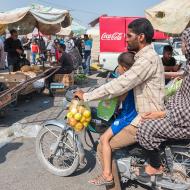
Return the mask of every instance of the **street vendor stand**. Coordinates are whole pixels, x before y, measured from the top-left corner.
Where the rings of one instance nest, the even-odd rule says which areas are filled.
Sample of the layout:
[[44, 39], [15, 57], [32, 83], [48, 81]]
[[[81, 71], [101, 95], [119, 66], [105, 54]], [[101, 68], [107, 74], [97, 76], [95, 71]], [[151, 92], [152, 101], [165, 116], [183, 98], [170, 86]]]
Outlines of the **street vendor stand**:
[[[33, 85], [35, 82], [41, 79], [44, 79], [44, 81], [56, 73], [60, 68], [61, 67], [53, 67], [55, 68], [50, 68], [45, 71], [41, 73], [35, 77], [27, 79], [24, 81], [20, 80], [18, 83], [19, 79], [23, 79], [24, 76], [23, 76], [19, 74], [18, 76], [20, 76], [17, 79], [16, 74], [8, 74], [11, 75], [16, 75], [14, 76], [8, 76], [11, 78], [7, 79], [9, 78], [5, 75], [3, 78], [1, 74], [0, 82], [3, 82], [3, 79], [6, 84], [4, 85], [7, 85], [7, 89], [3, 90], [5, 91], [0, 92], [0, 110], [8, 105], [13, 102], [16, 101], [18, 96], [21, 95], [25, 95], [32, 92], [33, 91], [35, 91], [35, 89]], [[16, 86], [13, 86], [14, 85]]]
[[[18, 30], [18, 35], [25, 35], [33, 32], [34, 28], [37, 28], [39, 32], [46, 35], [50, 35], [55, 34], [61, 30], [61, 28], [67, 27], [71, 25], [71, 17], [69, 11], [65, 10], [56, 9], [51, 7], [47, 7], [40, 5], [33, 4], [33, 6], [20, 8], [5, 12], [0, 12], [0, 35], [4, 33], [6, 29], [14, 29]], [[30, 93], [35, 90], [34, 85], [41, 80], [45, 80], [56, 73], [60, 67], [51, 68], [47, 69], [43, 66], [42, 72], [37, 74], [36, 76], [31, 77], [24, 73], [19, 72], [15, 73], [8, 73], [0, 74], [0, 82], [4, 84], [6, 88], [0, 92], [0, 111], [4, 107], [11, 103], [15, 101], [19, 95], [24, 95]]]

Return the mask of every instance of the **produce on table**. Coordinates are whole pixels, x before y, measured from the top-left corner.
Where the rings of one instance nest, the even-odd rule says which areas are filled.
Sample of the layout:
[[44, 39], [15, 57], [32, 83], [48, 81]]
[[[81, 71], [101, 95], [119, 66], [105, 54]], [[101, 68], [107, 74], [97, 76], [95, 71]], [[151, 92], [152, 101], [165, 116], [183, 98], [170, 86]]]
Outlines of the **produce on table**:
[[39, 72], [41, 70], [39, 66], [35, 65], [31, 66], [25, 65], [23, 66], [22, 66], [20, 70], [22, 71], [20, 72], [31, 72], [29, 71], [34, 72]]
[[31, 67], [27, 65], [23, 66], [22, 66], [20, 70], [23, 72], [27, 72], [31, 71]]
[[67, 114], [67, 120], [69, 125], [76, 131], [81, 131], [86, 127], [88, 127], [88, 125], [91, 120], [91, 112], [88, 106], [83, 104], [83, 102], [76, 100], [72, 100], [70, 106], [69, 105], [69, 110]]
[[34, 66], [31, 66], [31, 70], [35, 72], [37, 72], [41, 71], [40, 67], [36, 65], [32, 65]]
[[87, 77], [86, 76], [85, 74], [77, 74], [74, 78], [75, 83], [81, 83], [85, 81]]

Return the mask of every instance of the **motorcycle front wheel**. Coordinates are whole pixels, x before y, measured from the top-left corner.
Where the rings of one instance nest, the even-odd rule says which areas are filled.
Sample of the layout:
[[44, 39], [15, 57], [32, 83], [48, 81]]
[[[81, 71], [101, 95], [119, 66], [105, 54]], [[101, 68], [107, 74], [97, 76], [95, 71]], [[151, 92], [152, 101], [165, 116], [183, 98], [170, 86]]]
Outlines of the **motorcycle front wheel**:
[[[45, 168], [47, 170], [54, 175], [66, 177], [74, 173], [77, 169], [79, 165], [79, 155], [77, 147], [76, 139], [73, 138], [72, 131], [68, 130], [66, 130], [63, 134], [63, 130], [60, 127], [52, 125], [47, 125], [49, 126], [44, 127], [38, 134], [36, 138], [36, 151], [38, 158], [40, 162]], [[55, 146], [57, 147], [55, 152], [51, 153], [55, 148]]]

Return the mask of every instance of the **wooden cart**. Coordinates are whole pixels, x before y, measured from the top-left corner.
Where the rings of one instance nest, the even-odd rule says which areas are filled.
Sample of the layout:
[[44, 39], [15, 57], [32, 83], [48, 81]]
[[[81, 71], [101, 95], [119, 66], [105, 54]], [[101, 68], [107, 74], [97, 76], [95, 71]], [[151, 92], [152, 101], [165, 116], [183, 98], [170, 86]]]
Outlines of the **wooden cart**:
[[33, 83], [38, 80], [44, 78], [44, 80], [48, 78], [52, 75], [56, 73], [58, 71], [59, 67], [54, 67], [56, 68], [51, 68], [43, 72], [37, 76], [33, 78], [30, 78], [25, 75], [21, 73], [7, 74], [1, 74], [0, 77], [0, 82], [6, 85], [6, 89], [0, 92], [0, 110], [8, 105], [13, 102], [16, 101], [18, 96], [21, 95], [25, 95], [30, 93], [35, 90], [33, 87]]

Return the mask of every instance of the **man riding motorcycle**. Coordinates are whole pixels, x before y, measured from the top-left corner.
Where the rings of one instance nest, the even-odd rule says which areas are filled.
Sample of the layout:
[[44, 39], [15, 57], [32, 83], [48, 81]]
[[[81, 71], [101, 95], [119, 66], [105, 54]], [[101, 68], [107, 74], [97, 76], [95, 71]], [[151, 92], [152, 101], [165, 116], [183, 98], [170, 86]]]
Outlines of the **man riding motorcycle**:
[[[112, 150], [114, 150], [136, 143], [135, 135], [136, 137], [137, 127], [141, 119], [140, 115], [147, 112], [164, 111], [164, 69], [161, 60], [154, 50], [151, 45], [152, 39], [154, 35], [154, 31], [151, 24], [148, 20], [144, 18], [140, 18], [132, 22], [128, 27], [127, 39], [128, 45], [128, 50], [136, 52], [134, 65], [125, 73], [119, 77], [89, 93], [85, 93], [81, 90], [77, 91], [75, 95], [87, 102], [88, 101], [96, 100], [104, 98], [111, 98], [119, 96], [124, 94], [130, 90], [134, 88], [134, 94], [136, 109], [139, 115], [132, 121], [130, 125], [125, 128], [118, 134], [111, 139], [110, 144]], [[118, 176], [117, 168], [114, 161], [111, 162], [111, 157], [107, 162], [112, 168], [111, 173], [114, 179], [114, 186], [109, 189], [121, 189], [120, 184], [120, 180]], [[101, 145], [99, 143], [98, 148], [98, 153], [101, 160], [102, 157]], [[102, 177], [106, 179], [106, 175]]]

